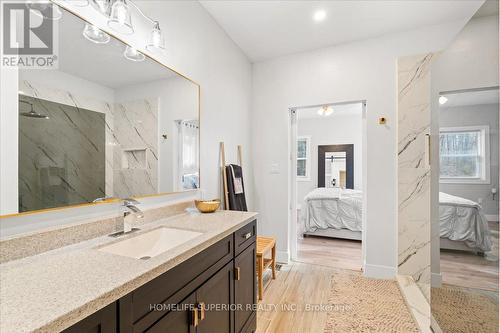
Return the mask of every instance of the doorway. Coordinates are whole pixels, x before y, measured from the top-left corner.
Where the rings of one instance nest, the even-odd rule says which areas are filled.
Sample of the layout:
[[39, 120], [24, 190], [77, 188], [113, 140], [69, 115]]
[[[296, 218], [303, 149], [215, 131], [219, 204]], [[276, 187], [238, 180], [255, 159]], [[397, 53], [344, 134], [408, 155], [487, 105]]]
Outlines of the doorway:
[[290, 152], [289, 235], [291, 260], [360, 271], [364, 261], [362, 235], [362, 211], [366, 204], [363, 199], [363, 186], [362, 171], [365, 167], [365, 153], [362, 146], [366, 139], [365, 127], [366, 111], [366, 101], [352, 101], [354, 102], [333, 103], [290, 108]]

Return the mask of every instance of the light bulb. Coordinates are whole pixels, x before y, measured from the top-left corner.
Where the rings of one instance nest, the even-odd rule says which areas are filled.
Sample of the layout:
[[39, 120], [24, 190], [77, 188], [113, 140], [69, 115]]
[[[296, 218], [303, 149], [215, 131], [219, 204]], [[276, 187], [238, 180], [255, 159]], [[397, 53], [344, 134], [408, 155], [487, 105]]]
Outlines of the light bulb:
[[115, 0], [111, 8], [111, 12], [110, 17], [108, 21], [108, 26], [114, 30], [120, 33], [127, 34], [132, 34], [134, 31], [132, 24], [131, 15], [128, 4], [123, 0]]
[[448, 98], [444, 96], [440, 96], [439, 99], [439, 103], [440, 105], [444, 105], [448, 100]]
[[88, 23], [87, 22], [83, 31], [83, 36], [87, 39], [95, 43], [100, 44], [105, 44], [109, 42], [110, 41], [110, 37], [109, 35], [93, 25]]
[[145, 56], [141, 52], [134, 48], [130, 46], [127, 46], [124, 52], [124, 56], [128, 59], [136, 62], [140, 62], [145, 60]]
[[330, 106], [323, 106], [317, 111], [318, 115], [323, 116], [328, 116], [332, 114], [333, 112], [333, 108]]
[[146, 47], [149, 51], [162, 50], [164, 49], [164, 42], [163, 35], [160, 29], [159, 22], [155, 21], [153, 26], [153, 30], [151, 32], [150, 38]]

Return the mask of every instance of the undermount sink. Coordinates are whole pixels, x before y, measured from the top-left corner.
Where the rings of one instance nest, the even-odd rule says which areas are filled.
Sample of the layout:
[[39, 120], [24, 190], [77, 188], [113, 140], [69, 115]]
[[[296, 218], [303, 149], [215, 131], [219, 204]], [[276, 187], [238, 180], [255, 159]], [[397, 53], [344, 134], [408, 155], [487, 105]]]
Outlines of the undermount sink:
[[99, 249], [100, 251], [138, 259], [148, 259], [156, 256], [168, 250], [183, 244], [203, 234], [202, 233], [186, 230], [163, 227], [161, 227], [137, 236], [105, 246]]

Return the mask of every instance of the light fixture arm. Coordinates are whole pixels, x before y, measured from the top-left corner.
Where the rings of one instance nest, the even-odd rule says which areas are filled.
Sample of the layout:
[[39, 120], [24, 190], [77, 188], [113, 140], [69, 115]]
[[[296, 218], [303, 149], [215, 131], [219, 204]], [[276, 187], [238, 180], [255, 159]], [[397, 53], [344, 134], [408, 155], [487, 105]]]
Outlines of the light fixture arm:
[[129, 0], [127, 2], [135, 8], [141, 15], [142, 16], [149, 21], [150, 21], [150, 23], [154, 24], [158, 21], [152, 19], [143, 12], [133, 1]]

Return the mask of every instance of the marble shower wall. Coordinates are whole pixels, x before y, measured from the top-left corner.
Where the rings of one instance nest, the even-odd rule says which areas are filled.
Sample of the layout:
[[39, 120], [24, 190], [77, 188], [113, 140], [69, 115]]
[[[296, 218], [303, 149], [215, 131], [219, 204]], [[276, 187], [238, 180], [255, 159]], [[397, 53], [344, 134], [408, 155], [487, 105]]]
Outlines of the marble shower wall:
[[36, 112], [49, 116], [49, 119], [43, 119], [19, 116], [19, 211], [21, 212], [88, 202], [105, 195], [105, 114], [83, 109], [68, 105], [31, 97], [20, 95], [19, 102], [21, 113], [30, 112], [31, 104]]
[[105, 157], [106, 161], [105, 170], [105, 196], [113, 196], [113, 146], [109, 144], [113, 139], [113, 120], [112, 116], [113, 100], [100, 100], [90, 96], [86, 96], [77, 92], [51, 87], [39, 82], [31, 80], [24, 79], [19, 81], [19, 89], [25, 95], [74, 107], [78, 109], [84, 109], [102, 113], [105, 115], [105, 143]]
[[[69, 91], [48, 86], [42, 83], [25, 79], [19, 82], [19, 90], [23, 92], [23, 99], [32, 97], [39, 100], [44, 104], [55, 103], [59, 105], [58, 112], [51, 116], [54, 119], [58, 118], [62, 109], [73, 108], [83, 114], [89, 112], [99, 113], [104, 118], [104, 136], [98, 136], [90, 134], [92, 139], [99, 139], [99, 145], [104, 145], [104, 169], [95, 166], [94, 171], [101, 170], [101, 174], [104, 175], [104, 184], [100, 186], [104, 191], [95, 196], [92, 194], [76, 196], [69, 204], [88, 202], [100, 197], [106, 196], [110, 197], [115, 196], [124, 197], [146, 195], [158, 193], [158, 111], [159, 103], [158, 98], [150, 98], [123, 102], [103, 101], [90, 96], [85, 96], [77, 91]], [[37, 204], [23, 210], [43, 209], [44, 205]], [[20, 186], [31, 185], [19, 177]], [[100, 180], [100, 176], [94, 175], [91, 177]], [[75, 126], [86, 132], [85, 127]], [[35, 127], [33, 131], [38, 131], [40, 127]], [[61, 122], [61, 127], [68, 126]], [[21, 166], [27, 161], [20, 161]], [[26, 107], [22, 106], [24, 111]]]
[[158, 109], [159, 103], [158, 98], [151, 98], [131, 101], [115, 103], [112, 113], [114, 124], [113, 132], [114, 136], [113, 163], [114, 167], [113, 174], [114, 195], [120, 197], [148, 195], [158, 193]]
[[430, 66], [433, 59], [432, 53], [418, 56], [405, 57], [398, 59], [398, 274], [412, 277], [426, 298], [430, 300], [430, 281], [431, 277], [430, 266], [430, 184], [429, 139], [431, 118], [430, 107], [431, 86], [430, 75]]

